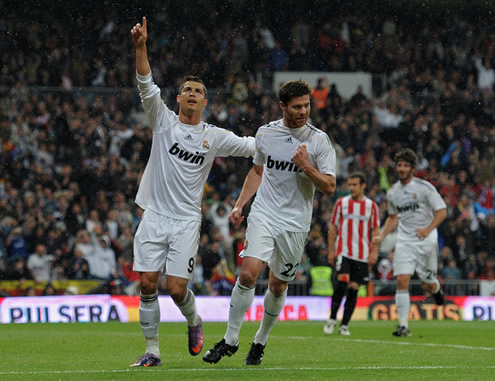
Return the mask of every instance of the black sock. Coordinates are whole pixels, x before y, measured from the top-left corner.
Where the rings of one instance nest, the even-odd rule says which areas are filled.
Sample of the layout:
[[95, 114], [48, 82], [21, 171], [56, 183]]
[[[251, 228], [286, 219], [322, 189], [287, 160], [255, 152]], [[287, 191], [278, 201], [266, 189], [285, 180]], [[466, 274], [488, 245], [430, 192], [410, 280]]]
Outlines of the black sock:
[[338, 281], [334, 291], [334, 293], [332, 297], [332, 302], [331, 313], [330, 318], [336, 320], [339, 307], [347, 289], [348, 283], [342, 281]]
[[348, 325], [356, 305], [357, 299], [358, 290], [353, 289], [349, 287], [347, 294], [347, 298], [345, 303], [344, 310], [343, 318], [341, 324], [342, 325]]

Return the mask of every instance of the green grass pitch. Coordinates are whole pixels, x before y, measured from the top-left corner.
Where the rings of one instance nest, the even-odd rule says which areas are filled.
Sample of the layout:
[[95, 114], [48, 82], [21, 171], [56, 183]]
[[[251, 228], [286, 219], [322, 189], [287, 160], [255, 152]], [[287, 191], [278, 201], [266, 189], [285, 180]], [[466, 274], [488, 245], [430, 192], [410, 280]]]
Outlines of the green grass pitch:
[[395, 327], [395, 322], [350, 322], [352, 336], [348, 337], [339, 336], [336, 331], [331, 337], [322, 333], [323, 322], [280, 322], [274, 327], [266, 349], [263, 363], [259, 366], [244, 367], [243, 361], [259, 323], [244, 323], [241, 333], [240, 347], [237, 354], [214, 365], [203, 362], [200, 356], [223, 336], [227, 323], [204, 323], [205, 345], [201, 355], [193, 358], [187, 351], [186, 323], [162, 323], [159, 328], [163, 367], [150, 368], [127, 368], [144, 350], [144, 341], [138, 323], [114, 323], [36, 324], [0, 325], [0, 380], [250, 380], [415, 380], [495, 380], [495, 322], [425, 321], [412, 321], [410, 325], [413, 336], [408, 338], [394, 338], [391, 333]]

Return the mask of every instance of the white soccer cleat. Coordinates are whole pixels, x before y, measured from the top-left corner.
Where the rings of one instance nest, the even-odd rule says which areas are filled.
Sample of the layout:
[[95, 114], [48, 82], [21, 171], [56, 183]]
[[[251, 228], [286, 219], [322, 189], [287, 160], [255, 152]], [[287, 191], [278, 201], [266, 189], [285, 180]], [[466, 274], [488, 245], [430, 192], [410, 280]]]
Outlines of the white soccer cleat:
[[348, 336], [352, 335], [351, 334], [347, 326], [345, 325], [341, 325], [339, 328], [339, 335]]
[[334, 331], [335, 326], [337, 322], [336, 321], [335, 319], [328, 319], [325, 324], [323, 330], [326, 335], [331, 335]]

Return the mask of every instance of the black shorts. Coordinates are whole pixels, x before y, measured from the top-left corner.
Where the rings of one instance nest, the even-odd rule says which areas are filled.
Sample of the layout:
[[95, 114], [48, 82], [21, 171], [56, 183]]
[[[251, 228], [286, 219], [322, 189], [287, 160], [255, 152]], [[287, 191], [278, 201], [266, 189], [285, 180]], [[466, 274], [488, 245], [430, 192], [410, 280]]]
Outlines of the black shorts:
[[350, 259], [341, 255], [337, 257], [336, 264], [337, 275], [344, 274], [350, 274], [350, 281], [355, 282], [361, 285], [366, 285], [369, 281], [369, 274], [368, 263], [358, 261]]

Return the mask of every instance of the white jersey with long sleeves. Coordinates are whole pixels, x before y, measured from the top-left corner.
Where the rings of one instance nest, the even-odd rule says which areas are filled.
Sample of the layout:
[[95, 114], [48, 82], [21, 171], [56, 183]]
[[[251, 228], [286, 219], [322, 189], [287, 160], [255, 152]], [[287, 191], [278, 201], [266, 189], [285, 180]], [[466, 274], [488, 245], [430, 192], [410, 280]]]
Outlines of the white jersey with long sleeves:
[[293, 163], [292, 159], [297, 148], [304, 143], [308, 152], [309, 161], [319, 172], [335, 176], [336, 166], [336, 155], [335, 150], [327, 134], [307, 123], [302, 128], [289, 128], [283, 125], [283, 120], [277, 120], [259, 128], [256, 135], [256, 151], [253, 161], [255, 165], [264, 166], [262, 180], [255, 199], [251, 208], [250, 215], [259, 216], [273, 225], [288, 231], [308, 232], [310, 228], [315, 187], [311, 180]]
[[160, 96], [160, 89], [154, 84], [150, 73], [145, 76], [137, 75], [138, 87], [143, 107], [153, 131], [153, 136], [151, 153], [140, 183], [135, 202], [143, 209], [150, 209], [159, 214], [174, 218], [185, 220], [201, 220], [201, 211], [200, 206], [205, 184], [215, 157], [236, 156], [248, 157], [253, 156], [255, 147], [255, 139], [251, 137], [239, 137], [231, 132], [203, 122], [196, 125], [189, 125], [181, 123], [177, 115], [165, 105]]
[[[387, 191], [388, 211], [389, 214], [398, 216], [398, 234], [397, 239], [404, 241], [414, 241], [419, 242], [416, 231], [428, 227], [432, 221], [435, 212], [446, 207], [444, 200], [432, 184], [419, 178], [414, 177], [409, 183], [404, 185], [398, 181]], [[437, 229], [434, 229], [422, 242], [426, 242], [437, 243]]]

